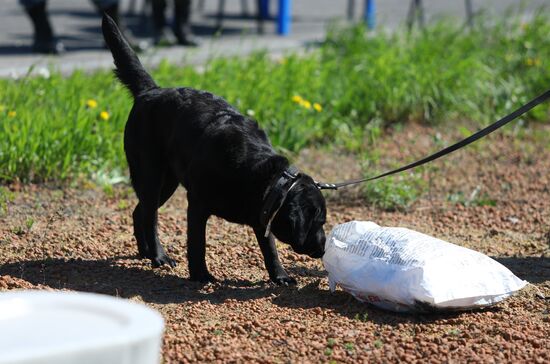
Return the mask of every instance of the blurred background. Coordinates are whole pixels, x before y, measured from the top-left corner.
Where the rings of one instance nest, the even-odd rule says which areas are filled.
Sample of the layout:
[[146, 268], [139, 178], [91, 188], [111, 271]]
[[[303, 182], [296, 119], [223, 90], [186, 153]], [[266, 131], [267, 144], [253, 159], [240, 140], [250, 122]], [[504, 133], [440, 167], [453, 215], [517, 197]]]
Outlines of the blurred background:
[[130, 183], [123, 145], [123, 132], [132, 104], [131, 96], [114, 77], [112, 55], [103, 48], [99, 14], [102, 10], [117, 18], [153, 78], [162, 87], [189, 86], [219, 95], [265, 130], [276, 150], [305, 172], [324, 183], [374, 175], [410, 163], [466, 137], [501, 118], [550, 88], [550, 12], [548, 0], [425, 0], [270, 0], [200, 0], [103, 1], [73, 0], [27, 1], [25, 9], [17, 0], [0, 0], [0, 292], [18, 289], [58, 289], [100, 293], [137, 300], [160, 311], [166, 323], [162, 353], [163, 363], [200, 362], [550, 362], [548, 299], [550, 295], [550, 104], [545, 102], [493, 134], [453, 154], [413, 170], [376, 181], [336, 191], [323, 191], [327, 201], [327, 234], [335, 225], [352, 220], [370, 220], [382, 225], [410, 228], [488, 254], [532, 284], [498, 308], [455, 316], [444, 314], [409, 316], [380, 312], [340, 292], [330, 293], [322, 262], [295, 253], [286, 244], [276, 244], [283, 264], [298, 281], [297, 288], [269, 286], [263, 260], [251, 230], [214, 217], [209, 220], [207, 258], [210, 271], [220, 282], [200, 288], [188, 279], [186, 251], [186, 193], [181, 187], [159, 211], [159, 235], [168, 254], [180, 264], [173, 269], [152, 269], [148, 260], [138, 259], [131, 217], [137, 202]]
[[[523, 3], [515, 0], [386, 0], [382, 1], [366, 0], [281, 0], [182, 0], [189, 3], [189, 21], [196, 40], [200, 42], [200, 48], [192, 51], [178, 47], [170, 49], [163, 48], [149, 53], [150, 62], [156, 64], [162, 59], [180, 61], [185, 54], [187, 63], [200, 64], [214, 55], [228, 55], [248, 53], [253, 50], [264, 49], [279, 53], [289, 49], [297, 49], [323, 40], [328, 25], [335, 22], [357, 22], [365, 20], [367, 13], [375, 29], [395, 29], [411, 20], [411, 8], [417, 5], [423, 10], [414, 20], [422, 19], [427, 23], [447, 16], [466, 21], [469, 7], [472, 14], [488, 13], [503, 17], [511, 6], [521, 6], [521, 11], [526, 17], [545, 4], [546, 0], [532, 0]], [[88, 69], [109, 66], [110, 60], [104, 50], [99, 25], [99, 13], [115, 4], [121, 19], [137, 44], [147, 48], [147, 43], [153, 43], [155, 28], [151, 5], [159, 0], [47, 0], [47, 11], [54, 35], [64, 47], [66, 54], [58, 59], [44, 59], [33, 52], [33, 26], [20, 1], [16, 0], [3, 0], [0, 4], [0, 76], [24, 74], [30, 65], [36, 66], [54, 64], [62, 71], [67, 72], [76, 68]], [[280, 14], [281, 8], [289, 18], [289, 28], [285, 28], [287, 34], [283, 36], [278, 35], [277, 18]], [[166, 4], [166, 22], [168, 28], [173, 24], [174, 4], [179, 1], [163, 0]], [[259, 35], [258, 15], [266, 20], [262, 22], [263, 34]], [[40, 3], [44, 0], [22, 0], [27, 4]]]

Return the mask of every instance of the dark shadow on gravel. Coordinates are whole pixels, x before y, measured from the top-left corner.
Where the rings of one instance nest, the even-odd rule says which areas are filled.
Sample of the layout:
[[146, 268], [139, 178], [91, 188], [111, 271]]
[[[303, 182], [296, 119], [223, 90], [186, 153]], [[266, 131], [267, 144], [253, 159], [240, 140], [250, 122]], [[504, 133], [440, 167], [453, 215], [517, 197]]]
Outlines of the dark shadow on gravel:
[[546, 257], [492, 257], [496, 260], [512, 271], [516, 275], [520, 278], [535, 284], [550, 281], [550, 258]]
[[[78, 291], [98, 293], [127, 298], [139, 296], [146, 302], [161, 304], [206, 301], [215, 304], [223, 303], [226, 299], [234, 299], [240, 301], [252, 300], [268, 296], [282, 289], [262, 281], [258, 282], [230, 279], [206, 285], [191, 281], [173, 274], [165, 269], [154, 270], [149, 267], [147, 261], [139, 261], [133, 257], [119, 257], [103, 260], [80, 260], [48, 259], [3, 264], [0, 268], [0, 275], [9, 275], [13, 277], [22, 279], [34, 285], [41, 285], [56, 289], [66, 289]], [[131, 267], [118, 265], [121, 260], [131, 260], [132, 265], [143, 264], [143, 266]]]
[[[166, 268], [154, 270], [150, 268], [147, 261], [137, 259], [133, 256], [121, 256], [103, 260], [59, 259], [47, 258], [43, 260], [38, 260], [10, 263], [0, 266], [0, 274], [22, 279], [34, 285], [41, 285], [56, 289], [64, 289], [105, 294], [127, 298], [139, 296], [146, 302], [162, 304], [207, 301], [213, 304], [222, 304], [228, 299], [246, 301], [273, 296], [273, 303], [281, 307], [309, 309], [318, 308], [332, 310], [343, 316], [356, 320], [367, 320], [375, 323], [395, 325], [402, 323], [430, 323], [445, 319], [455, 319], [469, 312], [402, 314], [385, 311], [358, 301], [349, 294], [339, 290], [333, 293], [318, 287], [327, 274], [324, 270], [299, 266], [288, 267], [289, 273], [298, 279], [302, 277], [313, 277], [315, 281], [301, 288], [289, 287], [279, 287], [264, 281], [252, 281], [237, 279], [228, 279], [207, 285], [194, 282], [176, 275]], [[496, 258], [521, 278], [533, 283], [540, 283], [550, 280], [550, 264], [547, 258], [526, 257], [522, 258]], [[483, 311], [500, 311], [497, 306]]]
[[[302, 289], [287, 290], [279, 292], [278, 296], [273, 299], [273, 303], [282, 307], [291, 308], [312, 309], [318, 307], [324, 310], [332, 310], [350, 319], [361, 321], [369, 321], [378, 324], [386, 324], [394, 326], [401, 323], [433, 323], [441, 320], [458, 319], [463, 315], [467, 315], [471, 311], [435, 313], [396, 313], [379, 309], [373, 306], [359, 301], [349, 294], [345, 292], [338, 290], [332, 293], [328, 290], [323, 290], [318, 287], [319, 281], [304, 286]], [[487, 311], [496, 312], [500, 310], [498, 306], [482, 310]]]

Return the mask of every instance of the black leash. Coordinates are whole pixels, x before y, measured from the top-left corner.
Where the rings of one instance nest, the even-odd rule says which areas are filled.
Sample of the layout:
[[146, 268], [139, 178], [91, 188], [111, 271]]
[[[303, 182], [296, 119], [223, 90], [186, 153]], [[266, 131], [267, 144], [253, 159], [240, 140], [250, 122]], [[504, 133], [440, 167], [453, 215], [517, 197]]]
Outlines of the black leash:
[[357, 179], [336, 183], [316, 183], [319, 189], [327, 189], [336, 190], [342, 187], [361, 183], [374, 180], [408, 170], [427, 163], [442, 157], [468, 145], [484, 137], [524, 114], [536, 106], [549, 99], [550, 97], [550, 89], [544, 93], [530, 101], [513, 112], [485, 128], [458, 142], [426, 157], [422, 159], [404, 166], [384, 173], [376, 176], [361, 179]]
[[[550, 98], [550, 89], [529, 102], [513, 112], [485, 128], [458, 142], [426, 157], [422, 159], [404, 166], [373, 177], [352, 180], [336, 183], [326, 183], [314, 182], [319, 189], [325, 189], [336, 190], [343, 187], [370, 181], [411, 169], [442, 157], [466, 146], [484, 137], [519, 117], [538, 105]], [[264, 196], [264, 201], [260, 215], [259, 220], [262, 225], [266, 227], [265, 236], [269, 235], [271, 227], [271, 223], [282, 206], [289, 192], [297, 183], [300, 177], [300, 171], [295, 167], [290, 165], [281, 175], [267, 190]]]

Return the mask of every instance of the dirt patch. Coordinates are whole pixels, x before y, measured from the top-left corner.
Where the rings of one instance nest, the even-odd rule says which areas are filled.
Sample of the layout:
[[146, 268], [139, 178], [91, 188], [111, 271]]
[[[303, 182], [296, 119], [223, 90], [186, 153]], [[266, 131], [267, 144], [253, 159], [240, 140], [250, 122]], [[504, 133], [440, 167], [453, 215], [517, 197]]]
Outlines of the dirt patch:
[[[430, 315], [402, 315], [385, 312], [358, 302], [342, 291], [330, 293], [321, 261], [298, 255], [280, 243], [279, 250], [283, 264], [298, 281], [298, 287], [277, 287], [268, 283], [260, 252], [251, 229], [213, 218], [208, 224], [207, 263], [220, 283], [201, 286], [189, 281], [185, 255], [186, 207], [185, 193], [181, 189], [160, 211], [160, 235], [167, 250], [180, 264], [175, 268], [151, 269], [148, 262], [136, 259], [137, 252], [131, 229], [131, 212], [136, 201], [129, 187], [119, 187], [109, 196], [97, 189], [58, 189], [45, 186], [11, 186], [17, 191], [0, 218], [0, 290], [25, 289], [61, 289], [104, 293], [142, 302], [159, 310], [166, 320], [163, 353], [164, 363], [193, 361], [286, 362], [386, 362], [405, 361], [550, 362], [550, 321], [548, 299], [550, 295], [550, 153], [547, 140], [539, 135], [550, 131], [539, 127], [517, 135], [512, 132], [495, 135], [483, 142], [432, 165], [422, 172], [429, 187], [423, 197], [406, 212], [386, 212], [374, 209], [360, 197], [360, 189], [327, 193], [329, 212], [327, 230], [336, 224], [354, 219], [371, 220], [383, 225], [408, 227], [477, 250], [494, 257], [520, 277], [533, 283], [516, 296], [492, 308], [483, 311]], [[392, 133], [377, 145], [383, 152], [382, 165], [406, 162], [458, 137], [454, 135], [442, 141], [443, 131], [413, 125], [398, 133]], [[296, 164], [329, 181], [351, 177], [358, 173], [357, 159], [347, 155], [311, 150], [300, 155]], [[485, 199], [465, 202], [475, 190]]]

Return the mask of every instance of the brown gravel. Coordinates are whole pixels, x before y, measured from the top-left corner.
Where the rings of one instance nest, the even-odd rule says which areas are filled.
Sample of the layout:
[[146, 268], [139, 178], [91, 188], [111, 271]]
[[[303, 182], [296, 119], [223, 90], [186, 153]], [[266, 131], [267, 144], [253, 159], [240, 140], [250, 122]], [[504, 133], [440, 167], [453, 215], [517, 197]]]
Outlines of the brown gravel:
[[[299, 282], [297, 288], [277, 287], [270, 284], [251, 230], [214, 218], [209, 221], [207, 259], [211, 272], [222, 282], [201, 286], [189, 281], [185, 255], [186, 237], [185, 193], [181, 189], [160, 212], [161, 238], [168, 252], [181, 263], [174, 269], [151, 269], [148, 262], [136, 259], [136, 247], [132, 236], [130, 215], [136, 200], [128, 186], [117, 187], [112, 195], [97, 189], [62, 189], [45, 186], [9, 186], [15, 197], [0, 216], [0, 290], [25, 289], [60, 289], [95, 292], [123, 297], [142, 302], [159, 310], [167, 321], [162, 356], [165, 363], [200, 361], [221, 362], [522, 362], [550, 363], [550, 321], [548, 299], [550, 295], [550, 128], [536, 127], [519, 134], [510, 129], [428, 167], [422, 173], [429, 187], [424, 196], [405, 212], [386, 212], [375, 209], [359, 197], [358, 188], [327, 193], [329, 214], [328, 231], [335, 224], [355, 219], [372, 220], [384, 225], [409, 227], [482, 252], [496, 258], [520, 277], [533, 283], [517, 295], [495, 307], [483, 311], [430, 315], [401, 315], [382, 311], [358, 302], [342, 291], [330, 293], [321, 262], [296, 254], [280, 243], [279, 248], [283, 263]], [[393, 133], [375, 146], [384, 153], [383, 165], [401, 164], [460, 137], [455, 133], [441, 142], [436, 130], [411, 124], [399, 133]], [[300, 155], [296, 164], [329, 180], [352, 177], [359, 171], [355, 157], [309, 149]], [[448, 201], [448, 197], [460, 193], [467, 197], [477, 190], [477, 195], [495, 202], [495, 207], [474, 203], [465, 206]]]

